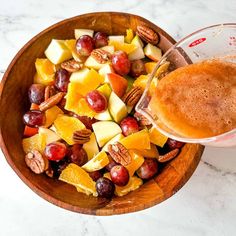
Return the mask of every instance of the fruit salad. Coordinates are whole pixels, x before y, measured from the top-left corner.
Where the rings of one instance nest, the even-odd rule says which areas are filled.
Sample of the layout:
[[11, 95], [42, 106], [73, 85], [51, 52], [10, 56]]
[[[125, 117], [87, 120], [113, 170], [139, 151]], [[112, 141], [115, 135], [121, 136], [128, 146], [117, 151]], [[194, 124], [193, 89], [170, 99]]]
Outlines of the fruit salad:
[[[95, 32], [89, 29], [74, 29], [75, 38], [66, 40], [52, 39], [45, 51], [45, 58], [37, 58], [35, 62], [36, 73], [33, 79], [33, 83], [28, 90], [28, 97], [31, 104], [30, 109], [22, 116], [25, 126], [22, 143], [25, 154], [25, 164], [36, 174], [44, 174], [51, 178], [55, 178], [74, 186], [78, 192], [89, 195], [108, 198], [115, 196], [123, 196], [138, 188], [146, 181], [159, 173], [164, 164], [177, 156], [184, 144], [171, 139], [158, 132], [145, 117], [135, 111], [135, 106], [144, 91], [149, 75], [162, 55], [162, 50], [158, 47], [159, 35], [152, 29], [143, 25], [137, 27], [136, 33], [131, 29], [127, 29], [125, 35], [108, 35], [104, 32]], [[158, 72], [152, 82], [154, 88], [158, 82]], [[168, 71], [168, 65], [163, 69]]]

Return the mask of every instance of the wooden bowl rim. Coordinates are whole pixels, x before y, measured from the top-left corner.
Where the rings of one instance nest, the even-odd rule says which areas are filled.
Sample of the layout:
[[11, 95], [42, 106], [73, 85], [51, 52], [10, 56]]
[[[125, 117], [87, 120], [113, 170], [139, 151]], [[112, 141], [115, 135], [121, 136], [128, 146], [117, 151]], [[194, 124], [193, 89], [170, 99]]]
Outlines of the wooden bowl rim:
[[[76, 20], [77, 18], [95, 15], [100, 14], [106, 14], [123, 15], [132, 16], [140, 20], [149, 24], [155, 25], [164, 36], [173, 44], [177, 43], [171, 36], [155, 24], [148, 20], [140, 16], [133, 14], [121, 12], [114, 12], [106, 11], [104, 12], [95, 12], [78, 15], [70, 18], [65, 19], [54, 24], [48, 27], [36, 35], [31, 39], [19, 50], [10, 63], [5, 72], [1, 81], [0, 86], [0, 100], [2, 99], [2, 95], [4, 87], [10, 72], [17, 61], [28, 47], [44, 34], [53, 29], [67, 22]], [[21, 180], [32, 190], [38, 195], [49, 202], [55, 205], [74, 212], [92, 215], [96, 214], [96, 210], [95, 212], [88, 211], [88, 208], [81, 208], [77, 206], [74, 206], [61, 200], [57, 199], [53, 197], [48, 193], [36, 186], [19, 171], [12, 159], [7, 149], [4, 139], [3, 140], [1, 125], [0, 127], [0, 145], [3, 153], [8, 163]], [[155, 201], [149, 204], [141, 204], [134, 209], [131, 207], [122, 212], [118, 209], [117, 211], [115, 207], [112, 212], [108, 209], [106, 212], [102, 211], [98, 215], [111, 215], [128, 213], [137, 211], [145, 209], [155, 205], [160, 201]], [[183, 185], [187, 182], [198, 165], [197, 163], [195, 168], [190, 172], [188, 174], [187, 178], [180, 184], [178, 189], [182, 188]], [[201, 156], [204, 149], [204, 147], [200, 145], [199, 150], [199, 156]], [[165, 198], [165, 200], [174, 194], [174, 193], [169, 196]]]

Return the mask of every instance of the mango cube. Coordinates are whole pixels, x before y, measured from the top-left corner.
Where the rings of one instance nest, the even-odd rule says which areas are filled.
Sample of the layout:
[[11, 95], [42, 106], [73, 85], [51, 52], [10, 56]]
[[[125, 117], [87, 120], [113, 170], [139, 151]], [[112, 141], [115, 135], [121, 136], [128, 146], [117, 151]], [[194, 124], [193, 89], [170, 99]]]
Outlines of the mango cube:
[[37, 150], [42, 153], [43, 153], [44, 149], [46, 145], [46, 140], [45, 135], [41, 134], [36, 134], [28, 138], [24, 138], [22, 141], [23, 149], [25, 153], [28, 153], [32, 151], [33, 150]]
[[125, 166], [125, 167], [128, 171], [130, 176], [133, 176], [136, 170], [142, 165], [144, 161], [144, 157], [138, 154], [131, 150], [129, 152], [131, 156], [132, 160], [131, 158], [131, 163]]
[[60, 40], [52, 39], [52, 40], [45, 52], [46, 57], [54, 64], [59, 64], [73, 57], [71, 52], [65, 44], [65, 40]]
[[130, 29], [126, 29], [126, 33], [125, 40], [126, 43], [131, 43], [132, 40], [134, 36], [133, 30], [129, 28]]
[[72, 55], [73, 59], [75, 59], [77, 61], [81, 62], [83, 61], [81, 56], [77, 53], [76, 48], [76, 41], [75, 39], [71, 39], [69, 40], [65, 40], [64, 43], [67, 48], [68, 48]]

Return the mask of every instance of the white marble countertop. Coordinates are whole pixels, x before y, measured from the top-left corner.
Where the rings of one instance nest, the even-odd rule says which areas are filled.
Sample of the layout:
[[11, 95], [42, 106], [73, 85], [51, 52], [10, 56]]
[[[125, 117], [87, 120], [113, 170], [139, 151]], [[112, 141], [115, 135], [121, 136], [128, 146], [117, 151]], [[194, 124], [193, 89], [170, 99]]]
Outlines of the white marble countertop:
[[[161, 204], [143, 211], [130, 214], [107, 217], [97, 217], [78, 214], [67, 211], [50, 204], [33, 193], [16, 175], [6, 162], [0, 151], [0, 217], [1, 235], [37, 235], [55, 235], [59, 236], [82, 235], [111, 235], [115, 236], [126, 235], [187, 235], [236, 235], [236, 149], [224, 149], [206, 148], [200, 164], [190, 180], [177, 194]], [[63, 19], [84, 13], [98, 11], [123, 11], [143, 16], [155, 23], [165, 30], [177, 40], [186, 35], [196, 30], [209, 25], [226, 22], [235, 22], [236, 5], [234, 0], [223, 1], [219, 0], [196, 1], [192, 0], [179, 0], [173, 1], [169, 0], [121, 1], [116, 0], [110, 1], [88, 0], [84, 1], [74, 0], [67, 1], [63, 0], [9, 0], [5, 1], [1, 0], [0, 25], [0, 72], [1, 78], [12, 58], [27, 41], [46, 27]]]

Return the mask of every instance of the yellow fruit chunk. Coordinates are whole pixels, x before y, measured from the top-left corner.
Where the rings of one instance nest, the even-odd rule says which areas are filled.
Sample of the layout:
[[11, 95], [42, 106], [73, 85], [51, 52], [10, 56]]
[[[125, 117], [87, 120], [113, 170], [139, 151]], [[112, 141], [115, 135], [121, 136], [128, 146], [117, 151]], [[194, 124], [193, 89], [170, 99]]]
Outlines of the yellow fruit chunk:
[[109, 45], [112, 46], [116, 47], [115, 48], [115, 51], [121, 50], [127, 53], [128, 54], [129, 54], [135, 50], [137, 48], [136, 45], [127, 43], [121, 43], [117, 41], [109, 41]]
[[44, 135], [45, 139], [46, 145], [50, 143], [55, 142], [61, 139], [54, 131], [46, 128], [41, 127], [40, 126], [38, 131], [40, 135], [41, 134]]
[[88, 160], [91, 160], [95, 155], [99, 153], [99, 150], [95, 135], [93, 132], [90, 136], [90, 139], [88, 143], [87, 141], [84, 145], [83, 143], [83, 147], [87, 154], [88, 158]]
[[134, 175], [135, 171], [143, 164], [144, 160], [143, 156], [140, 155], [131, 150], [129, 152], [131, 156], [132, 160], [131, 158], [131, 162], [130, 164], [125, 166], [126, 169], [128, 170], [130, 177]]
[[114, 137], [108, 141], [102, 149], [102, 151], [104, 151], [108, 152], [108, 146], [111, 144], [113, 144], [120, 141], [120, 140], [124, 138], [124, 135], [121, 133], [118, 134]]
[[79, 85], [78, 89], [78, 93], [84, 96], [90, 91], [96, 89], [102, 82], [103, 84], [104, 79], [98, 72], [93, 69], [89, 70], [88, 68], [84, 68], [84, 69], [72, 73], [70, 77], [70, 82], [74, 83], [78, 83]]
[[33, 150], [37, 150], [42, 153], [43, 153], [44, 149], [46, 145], [46, 139], [44, 134], [36, 134], [28, 138], [23, 139], [22, 142], [24, 152], [27, 153], [31, 152]]
[[51, 84], [54, 80], [54, 77], [56, 69], [55, 65], [47, 59], [37, 58], [35, 64], [36, 69], [38, 76], [34, 78], [37, 82], [38, 83], [42, 84], [47, 85]]
[[128, 149], [136, 149], [140, 150], [145, 149], [150, 149], [150, 141], [149, 134], [147, 130], [144, 129], [140, 131], [132, 134], [120, 140], [119, 142], [123, 145]]
[[163, 147], [166, 142], [168, 138], [168, 137], [159, 132], [158, 130], [153, 127], [149, 130], [149, 134], [151, 143], [152, 143], [161, 147]]
[[[131, 176], [127, 185], [120, 187], [122, 186], [119, 186], [115, 185], [115, 195], [119, 196], [123, 196], [129, 193], [130, 192], [135, 190], [139, 188], [143, 183], [142, 179], [139, 178], [135, 176], [132, 177]], [[110, 173], [108, 172], [103, 175], [103, 176], [111, 180]]]
[[75, 59], [75, 60], [80, 62], [81, 61], [82, 61], [80, 54], [79, 56], [76, 50], [76, 45], [75, 47], [76, 43], [76, 40], [75, 39], [71, 39], [69, 40], [65, 40], [64, 42], [65, 46], [69, 49], [72, 54], [73, 59]]
[[45, 123], [44, 127], [48, 127], [52, 125], [52, 124], [59, 114], [63, 114], [63, 112], [58, 106], [54, 106], [50, 108], [45, 111], [46, 122]]
[[156, 145], [155, 145], [151, 143], [150, 147], [152, 148], [148, 149], [144, 149], [140, 150], [134, 149], [133, 151], [138, 154], [144, 157], [151, 158], [157, 158], [159, 155]]
[[[168, 62], [166, 62], [159, 67], [156, 72], [155, 76], [158, 77], [163, 73], [167, 71], [170, 64], [170, 62], [166, 61]], [[145, 66], [146, 72], [150, 74], [154, 69], [157, 64], [157, 62], [149, 62], [145, 63]]]
[[45, 51], [45, 54], [48, 59], [54, 64], [56, 65], [61, 63], [67, 60], [72, 58], [72, 54], [70, 50], [69, 50], [65, 44], [65, 40], [62, 40], [52, 39], [49, 45]]
[[54, 125], [56, 129], [56, 133], [64, 140], [70, 145], [72, 145], [74, 144], [73, 137], [72, 139], [73, 135], [74, 132], [85, 128], [85, 125], [78, 119], [74, 117], [70, 117], [65, 115], [58, 115], [55, 121], [54, 120]]
[[86, 98], [81, 98], [78, 103], [78, 109], [76, 113], [77, 114], [83, 116], [87, 116], [91, 118], [93, 118], [97, 113], [92, 110], [88, 105], [85, 99]]
[[126, 29], [126, 33], [125, 40], [126, 43], [131, 43], [132, 39], [134, 38], [134, 34], [132, 29], [128, 28], [130, 29]]
[[103, 151], [101, 151], [84, 165], [81, 167], [88, 172], [91, 172], [102, 169], [104, 167], [109, 163], [109, 160], [107, 154]]
[[93, 196], [97, 196], [96, 188], [95, 187], [95, 183], [86, 171], [85, 172], [82, 168], [75, 164], [71, 163], [62, 171], [60, 175], [59, 180], [63, 181], [76, 187], [77, 187], [77, 190], [81, 190], [78, 192], [82, 192], [87, 194], [88, 195], [93, 194]]
[[[145, 87], [146, 88], [150, 74], [147, 75], [141, 75], [134, 81], [133, 86], [138, 86], [142, 88], [144, 92]], [[150, 92], [154, 90], [156, 87], [158, 83], [158, 79], [155, 77], [154, 77], [151, 83], [150, 90]]]

